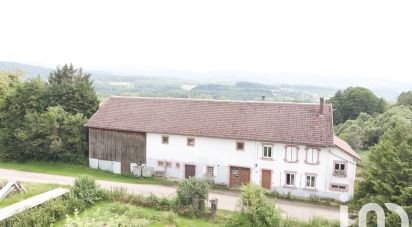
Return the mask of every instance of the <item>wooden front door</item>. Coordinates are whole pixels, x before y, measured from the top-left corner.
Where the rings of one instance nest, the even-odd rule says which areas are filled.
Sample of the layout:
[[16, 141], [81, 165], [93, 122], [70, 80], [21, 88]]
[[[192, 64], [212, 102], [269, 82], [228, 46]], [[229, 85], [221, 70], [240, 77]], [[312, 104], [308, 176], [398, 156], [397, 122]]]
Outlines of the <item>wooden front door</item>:
[[239, 186], [243, 184], [246, 184], [250, 182], [250, 169], [248, 168], [239, 167], [231, 166], [230, 169], [230, 186]]
[[262, 188], [264, 188], [270, 190], [271, 190], [271, 170], [262, 170], [262, 175], [261, 184]]
[[131, 174], [130, 169], [130, 162], [128, 162], [122, 161], [121, 164], [121, 174], [124, 175], [129, 175]]
[[186, 163], [185, 168], [185, 178], [194, 177], [196, 174], [196, 170], [195, 165], [187, 165]]

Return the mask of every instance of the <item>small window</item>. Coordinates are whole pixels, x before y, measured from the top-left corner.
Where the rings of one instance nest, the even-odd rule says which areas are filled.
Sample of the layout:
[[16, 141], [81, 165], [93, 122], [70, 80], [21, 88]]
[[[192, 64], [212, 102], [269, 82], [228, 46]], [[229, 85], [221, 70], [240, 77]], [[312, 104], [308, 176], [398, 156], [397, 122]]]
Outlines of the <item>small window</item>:
[[310, 188], [312, 189], [316, 188], [316, 176], [314, 175], [307, 175], [306, 178], [306, 188]]
[[306, 152], [306, 163], [311, 164], [319, 164], [319, 151], [320, 153], [319, 149], [315, 148], [308, 148]]
[[214, 167], [212, 166], [208, 166], [207, 168], [206, 175], [209, 177], [213, 177], [214, 175]]
[[166, 167], [172, 167], [172, 163], [170, 162], [166, 162]]
[[263, 158], [272, 158], [272, 146], [268, 145], [264, 145], [263, 148]]
[[180, 163], [176, 163], [175, 166], [178, 170], [180, 167]]
[[294, 146], [286, 146], [285, 157], [285, 161], [288, 162], [297, 162], [298, 160], [298, 148]]
[[346, 176], [346, 162], [339, 161], [335, 161], [334, 164], [334, 174], [332, 175], [339, 176]]
[[332, 190], [345, 191], [347, 190], [347, 185], [337, 184], [331, 184], [331, 187], [330, 187]]
[[187, 146], [195, 146], [195, 139], [193, 138], [187, 138]]
[[169, 144], [169, 136], [162, 136], [162, 144]]
[[236, 149], [240, 151], [243, 151], [244, 149], [244, 142], [236, 142]]
[[295, 173], [286, 173], [286, 186], [295, 186]]
[[158, 166], [162, 166], [160, 167], [164, 166], [164, 162], [162, 161], [158, 161]]

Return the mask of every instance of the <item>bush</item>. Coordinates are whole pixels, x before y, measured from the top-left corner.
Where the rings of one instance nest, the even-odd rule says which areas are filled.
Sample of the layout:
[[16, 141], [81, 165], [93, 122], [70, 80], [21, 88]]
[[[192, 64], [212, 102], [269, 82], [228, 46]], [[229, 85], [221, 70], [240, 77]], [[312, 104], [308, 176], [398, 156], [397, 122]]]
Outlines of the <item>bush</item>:
[[91, 206], [95, 204], [96, 202], [105, 198], [105, 194], [96, 184], [95, 180], [92, 178], [88, 176], [81, 176], [77, 178], [76, 177], [72, 191], [76, 197], [85, 202], [87, 206]]
[[241, 209], [241, 213], [235, 214], [228, 225], [233, 226], [247, 226], [251, 223], [253, 223], [253, 226], [279, 226], [281, 221], [281, 213], [274, 205], [265, 195], [265, 191], [261, 187], [254, 185], [246, 185], [241, 187], [241, 196], [240, 201]]
[[[206, 181], [197, 179], [196, 178], [190, 177], [191, 178], [185, 180], [180, 183], [179, 184], [177, 190], [177, 203], [181, 206], [182, 206], [192, 205], [192, 200], [194, 196], [198, 196], [199, 200], [199, 201], [206, 200], [208, 197], [209, 189], [210, 191], [210, 186]], [[201, 204], [200, 208], [204, 207]]]

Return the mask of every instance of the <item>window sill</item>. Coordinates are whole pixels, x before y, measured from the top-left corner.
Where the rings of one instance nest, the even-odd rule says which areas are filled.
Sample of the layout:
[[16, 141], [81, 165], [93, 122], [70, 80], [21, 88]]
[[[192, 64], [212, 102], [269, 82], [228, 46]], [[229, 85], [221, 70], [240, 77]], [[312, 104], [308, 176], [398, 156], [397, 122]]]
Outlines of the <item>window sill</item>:
[[300, 161], [298, 160], [297, 160], [293, 162], [289, 161], [285, 159], [284, 158], [284, 162], [289, 163], [298, 163]]
[[318, 189], [314, 188], [305, 187], [304, 190], [311, 191], [318, 191], [316, 190]]
[[310, 165], [319, 165], [320, 163], [321, 162], [312, 163], [305, 161], [305, 164]]
[[272, 158], [268, 158], [262, 157], [261, 160], [270, 161], [274, 161], [274, 159]]
[[297, 189], [297, 186], [291, 185], [285, 185], [283, 186], [284, 188]]
[[338, 174], [334, 173], [332, 174], [334, 177], [345, 178], [348, 176], [345, 174]]

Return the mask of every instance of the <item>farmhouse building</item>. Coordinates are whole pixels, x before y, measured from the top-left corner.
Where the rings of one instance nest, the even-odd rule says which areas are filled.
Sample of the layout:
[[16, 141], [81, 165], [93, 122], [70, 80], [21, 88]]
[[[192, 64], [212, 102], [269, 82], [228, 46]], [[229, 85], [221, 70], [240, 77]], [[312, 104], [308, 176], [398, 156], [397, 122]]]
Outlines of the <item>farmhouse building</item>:
[[237, 101], [199, 100], [189, 99], [112, 97], [104, 103], [85, 125], [89, 132], [89, 162], [91, 167], [107, 170], [121, 174], [130, 174], [132, 167], [141, 164], [163, 171], [168, 178], [182, 179], [190, 177], [206, 178], [214, 183], [232, 186], [238, 186], [245, 183], [256, 183], [269, 190], [301, 196], [314, 195], [345, 200], [353, 195], [356, 166], [356, 162], [360, 159], [357, 153], [344, 141], [334, 136], [332, 106], [322, 101], [316, 104]]

